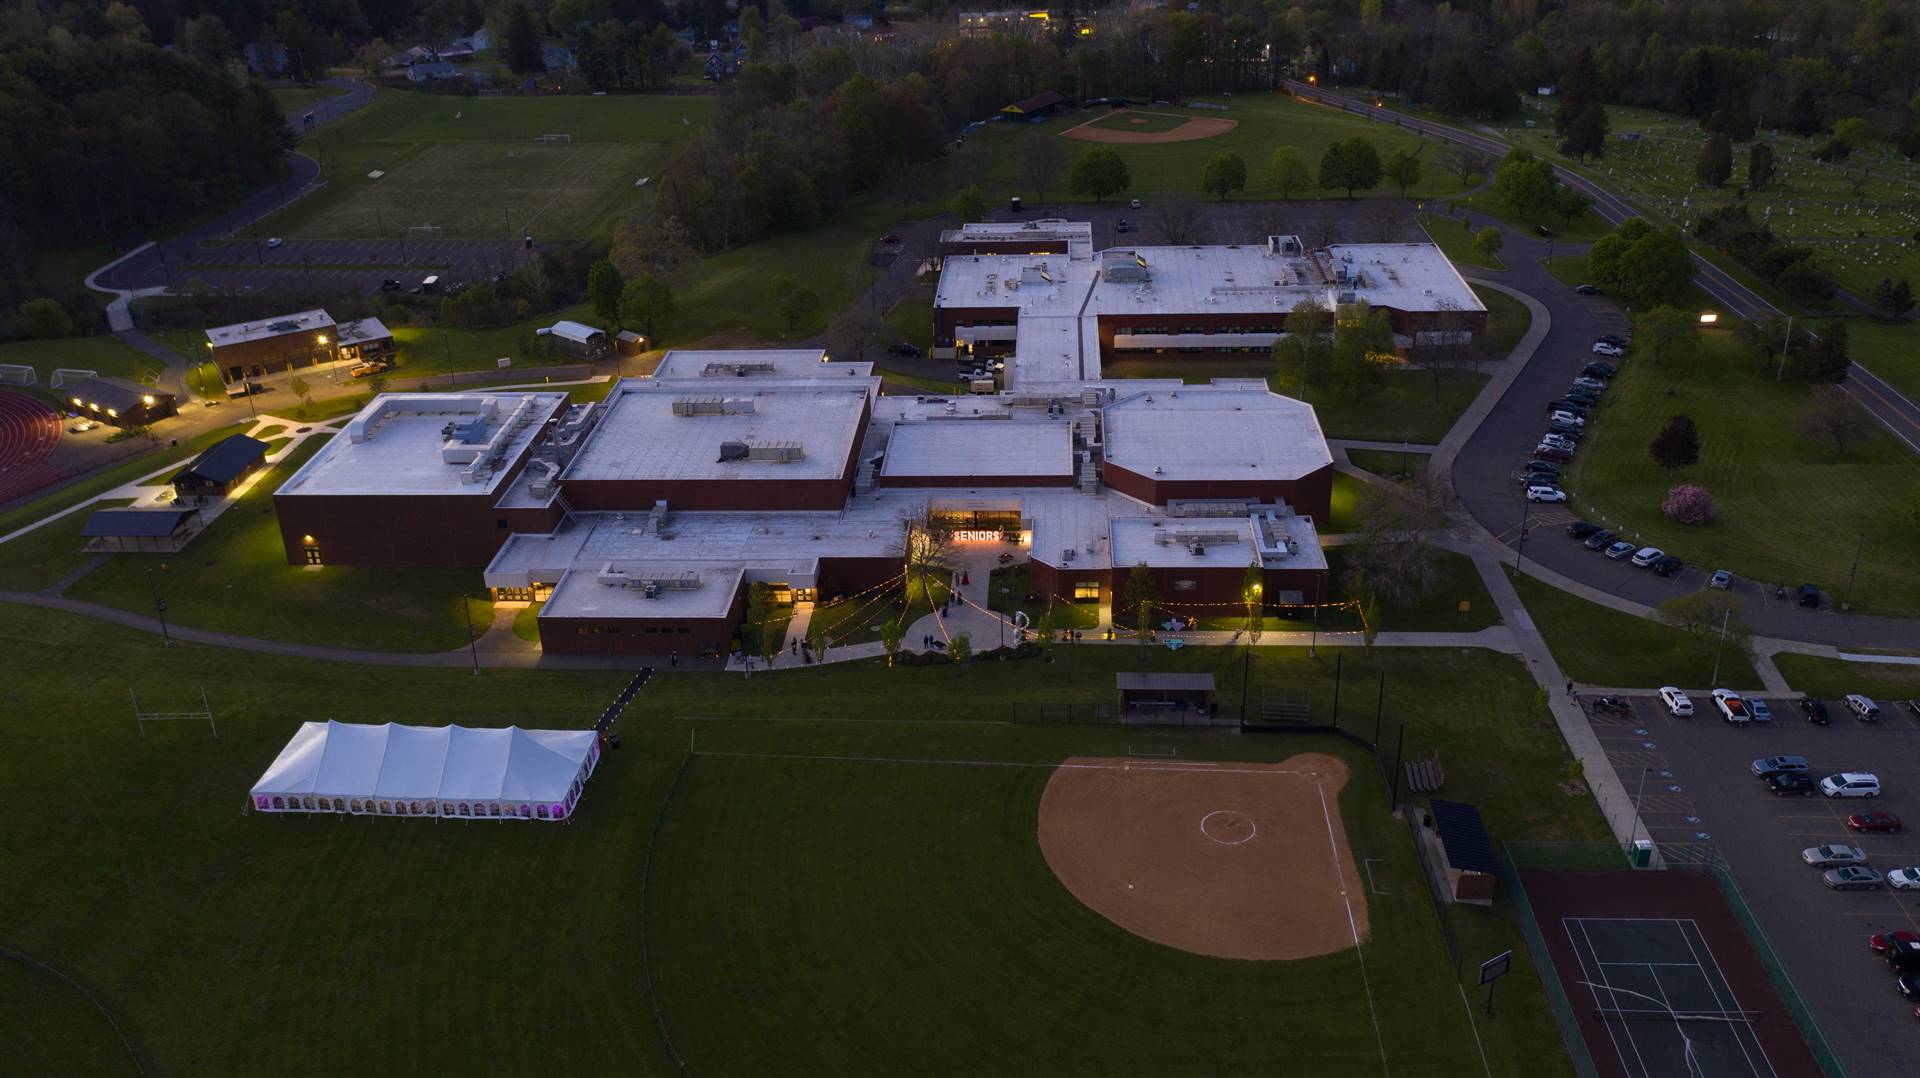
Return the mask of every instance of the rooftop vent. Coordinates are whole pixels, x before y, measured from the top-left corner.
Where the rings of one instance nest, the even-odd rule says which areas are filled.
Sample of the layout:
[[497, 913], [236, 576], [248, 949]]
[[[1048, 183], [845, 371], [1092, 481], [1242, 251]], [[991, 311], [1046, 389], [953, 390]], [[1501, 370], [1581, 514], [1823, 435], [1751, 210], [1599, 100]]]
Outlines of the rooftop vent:
[[673, 415], [689, 416], [712, 415], [748, 415], [756, 413], [755, 402], [750, 399], [732, 399], [720, 397], [689, 397], [675, 399], [672, 404]]

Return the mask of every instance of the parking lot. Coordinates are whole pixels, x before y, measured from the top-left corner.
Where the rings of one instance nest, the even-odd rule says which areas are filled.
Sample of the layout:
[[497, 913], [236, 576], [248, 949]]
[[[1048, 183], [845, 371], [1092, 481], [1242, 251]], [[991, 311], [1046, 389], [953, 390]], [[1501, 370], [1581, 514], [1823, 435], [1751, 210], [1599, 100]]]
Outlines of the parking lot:
[[[1832, 725], [1822, 727], [1805, 722], [1795, 699], [1767, 698], [1774, 721], [1737, 727], [1721, 720], [1705, 690], [1688, 690], [1697, 708], [1694, 718], [1673, 718], [1655, 697], [1630, 697], [1626, 714], [1597, 713], [1588, 706], [1589, 721], [1652, 837], [1661, 844], [1714, 843], [1736, 875], [1745, 895], [1848, 1068], [1855, 1075], [1914, 1073], [1906, 1058], [1917, 1033], [1913, 1005], [1899, 997], [1891, 971], [1866, 947], [1869, 935], [1897, 930], [1920, 931], [1920, 892], [1835, 892], [1822, 885], [1820, 870], [1801, 862], [1802, 849], [1828, 843], [1855, 845], [1880, 872], [1920, 864], [1920, 840], [1912, 832], [1855, 834], [1846, 824], [1848, 814], [1871, 810], [1889, 811], [1920, 824], [1920, 718], [1895, 701], [1881, 701], [1881, 721], [1866, 724], [1853, 718], [1839, 701], [1827, 701]], [[1804, 755], [1815, 778], [1850, 770], [1874, 772], [1884, 784], [1880, 798], [1775, 797], [1748, 769], [1754, 758], [1777, 754]]]
[[[166, 285], [170, 274], [173, 287], [183, 290], [195, 278], [217, 291], [296, 291], [314, 295], [348, 292], [375, 292], [386, 278], [395, 278], [412, 288], [425, 274], [436, 273], [446, 278], [470, 283], [489, 280], [495, 272], [515, 269], [528, 253], [522, 243], [507, 241], [433, 240], [286, 240], [277, 247], [268, 246], [269, 237], [262, 234], [257, 245], [251, 236], [238, 236], [221, 246], [195, 248], [190, 259], [175, 258], [165, 267], [141, 264], [140, 279], [123, 287]], [[124, 269], [120, 276], [136, 275]]]

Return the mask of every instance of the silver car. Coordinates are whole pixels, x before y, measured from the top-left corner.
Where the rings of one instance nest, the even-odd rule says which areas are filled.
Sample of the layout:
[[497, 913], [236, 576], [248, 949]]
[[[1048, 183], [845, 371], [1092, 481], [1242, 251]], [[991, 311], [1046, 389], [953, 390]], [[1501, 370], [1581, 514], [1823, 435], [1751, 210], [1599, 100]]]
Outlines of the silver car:
[[1871, 868], [1854, 866], [1827, 870], [1823, 875], [1823, 882], [1828, 888], [1836, 890], [1874, 890], [1879, 888], [1882, 882], [1882, 875]]
[[1804, 849], [1802, 855], [1803, 861], [1813, 867], [1827, 868], [1866, 864], [1868, 858], [1865, 852], [1859, 848], [1849, 845], [1829, 844]]

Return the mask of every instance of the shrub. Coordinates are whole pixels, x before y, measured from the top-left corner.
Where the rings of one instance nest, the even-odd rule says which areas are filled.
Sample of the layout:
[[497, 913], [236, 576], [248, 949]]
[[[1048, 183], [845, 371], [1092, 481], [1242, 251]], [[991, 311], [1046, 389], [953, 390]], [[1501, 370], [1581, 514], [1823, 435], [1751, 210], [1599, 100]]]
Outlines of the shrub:
[[1703, 486], [1684, 484], [1671, 488], [1662, 507], [1663, 515], [1677, 522], [1694, 526], [1705, 526], [1713, 521], [1713, 500], [1711, 495]]

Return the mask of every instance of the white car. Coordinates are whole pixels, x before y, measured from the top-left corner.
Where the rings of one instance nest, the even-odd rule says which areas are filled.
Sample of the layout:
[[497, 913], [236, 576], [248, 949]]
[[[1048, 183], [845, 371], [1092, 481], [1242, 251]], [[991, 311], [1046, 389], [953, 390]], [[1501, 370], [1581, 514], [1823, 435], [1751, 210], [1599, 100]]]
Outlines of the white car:
[[1604, 341], [1597, 341], [1592, 347], [1592, 354], [1610, 357], [1618, 357], [1624, 355], [1624, 349], [1614, 344]]
[[1548, 433], [1542, 436], [1540, 444], [1571, 451], [1575, 448], [1577, 443], [1559, 433]]
[[1564, 491], [1556, 487], [1547, 485], [1531, 485], [1527, 488], [1526, 497], [1529, 502], [1563, 503], [1568, 499]]
[[1848, 694], [1845, 698], [1846, 706], [1855, 716], [1863, 721], [1873, 721], [1879, 718], [1880, 710], [1877, 704], [1871, 699], [1859, 694]]
[[279, 248], [284, 243], [281, 237], [272, 237], [267, 240], [267, 248], [272, 249]]
[[1727, 723], [1743, 724], [1751, 721], [1751, 715], [1743, 699], [1735, 692], [1721, 688], [1714, 688], [1710, 694]]
[[1821, 779], [1820, 786], [1822, 793], [1828, 797], [1878, 797], [1880, 792], [1880, 782], [1874, 774], [1861, 772], [1844, 772]]
[[1549, 423], [1560, 423], [1575, 427], [1583, 428], [1585, 423], [1584, 418], [1571, 412], [1557, 410], [1549, 414]]
[[1646, 546], [1638, 550], [1630, 561], [1633, 565], [1644, 568], [1650, 566], [1664, 556], [1664, 551], [1659, 548], [1651, 546]]
[[1887, 883], [1895, 890], [1920, 890], [1920, 867], [1907, 867], [1890, 870], [1886, 875]]
[[1683, 690], [1673, 686], [1663, 686], [1658, 691], [1659, 698], [1673, 716], [1680, 717], [1691, 717], [1694, 713], [1694, 706], [1690, 698]]
[[1847, 845], [1829, 844], [1804, 849], [1801, 857], [1806, 864], [1817, 867], [1836, 867], [1850, 865], [1865, 865], [1868, 860], [1867, 854], [1857, 847]]

